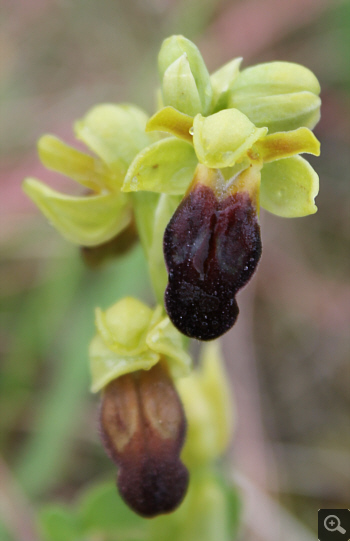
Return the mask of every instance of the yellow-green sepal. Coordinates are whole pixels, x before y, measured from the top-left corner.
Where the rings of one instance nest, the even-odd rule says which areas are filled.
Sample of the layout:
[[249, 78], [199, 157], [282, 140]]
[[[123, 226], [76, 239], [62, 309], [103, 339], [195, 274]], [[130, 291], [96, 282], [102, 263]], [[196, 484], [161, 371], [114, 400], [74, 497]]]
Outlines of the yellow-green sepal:
[[152, 144], [139, 153], [131, 164], [126, 175], [122, 188], [122, 192], [145, 191], [149, 191], [174, 195], [183, 195], [192, 179], [197, 162], [197, 158], [192, 145], [182, 140], [170, 137]]
[[247, 152], [257, 140], [266, 135], [268, 128], [258, 128], [250, 121], [248, 117], [236, 109], [227, 109], [206, 117], [201, 115], [197, 115], [194, 120], [193, 129], [193, 143], [199, 162], [210, 168], [219, 168], [232, 167], [245, 156]]
[[269, 163], [269, 162], [303, 153], [309, 153], [318, 156], [320, 155], [320, 143], [311, 130], [307, 128], [300, 128], [296, 130], [285, 132], [277, 132], [273, 134], [269, 134], [265, 137], [257, 141], [254, 146], [254, 150], [259, 154], [259, 158], [262, 159], [264, 163]]
[[163, 107], [152, 116], [148, 121], [146, 127], [146, 132], [157, 131], [161, 131], [169, 133], [190, 143], [192, 143], [192, 136], [190, 132], [193, 125], [193, 117], [182, 113], [173, 107], [167, 106], [168, 107]]
[[155, 140], [154, 136], [145, 133], [145, 129], [148, 117], [142, 110], [135, 106], [127, 104], [120, 105], [110, 104], [102, 104], [91, 109], [82, 119], [75, 123], [75, 129], [76, 137], [82, 141], [106, 163], [114, 175], [114, 181], [117, 188], [120, 185], [129, 165], [138, 152]]
[[233, 85], [239, 74], [240, 65], [242, 61], [242, 57], [238, 57], [227, 63], [211, 75], [210, 78], [213, 92], [211, 112], [216, 112], [220, 110], [228, 108], [228, 97]]
[[300, 156], [294, 156], [269, 163], [263, 166], [261, 173], [260, 203], [263, 208], [276, 215], [289, 218], [306, 216], [315, 213], [317, 210], [314, 200], [318, 193], [319, 187], [319, 178], [317, 174], [308, 162]]
[[97, 392], [114, 379], [128, 373], [143, 369], [148, 370], [162, 359], [168, 362], [169, 369], [175, 378], [188, 373], [191, 365], [191, 359], [183, 347], [182, 336], [179, 332], [171, 323], [168, 317], [164, 316], [162, 306], [158, 306], [153, 310], [136, 299], [128, 297], [121, 300], [104, 312], [100, 309], [96, 309], [96, 323], [97, 333], [91, 343], [89, 351], [92, 380], [92, 391]]
[[308, 91], [304, 91], [287, 94], [283, 94], [268, 96], [250, 96], [243, 94], [237, 95], [231, 94], [229, 100], [229, 105], [238, 109], [243, 113], [258, 127], [266, 126], [270, 133], [281, 131], [285, 131], [294, 130], [300, 127], [306, 127], [311, 129], [316, 125], [320, 118], [320, 109], [321, 101], [318, 96]]
[[99, 191], [108, 184], [108, 176], [109, 172], [100, 159], [83, 153], [66, 144], [56, 137], [51, 135], [43, 135], [38, 142], [38, 151], [40, 159], [44, 166], [50, 169], [58, 172], [74, 180], [83, 186], [94, 191]]
[[91, 391], [95, 393], [103, 389], [109, 383], [115, 379], [126, 374], [139, 370], [149, 370], [161, 359], [158, 354], [148, 350], [134, 356], [130, 355], [121, 355], [108, 348], [99, 335], [96, 335], [90, 344], [89, 351], [91, 376], [92, 380]]
[[23, 190], [30, 197], [56, 229], [68, 240], [76, 244], [86, 246], [95, 246], [106, 242], [115, 236], [130, 223], [132, 214], [129, 200], [125, 194], [108, 192], [90, 196], [76, 197], [64, 195], [33, 178], [26, 178], [23, 184]]
[[168, 361], [168, 365], [173, 377], [178, 378], [188, 375], [191, 369], [192, 361], [190, 356], [184, 348], [184, 344], [183, 337], [179, 331], [175, 328], [168, 317], [165, 317], [154, 326], [147, 335], [147, 344], [152, 351], [156, 351], [158, 353]]
[[[182, 112], [193, 116], [197, 113], [208, 114], [209, 112], [212, 100], [212, 90], [209, 74], [201, 54], [196, 46], [191, 41], [180, 35], [174, 35], [165, 39], [161, 47], [158, 58], [158, 64], [163, 93], [164, 105], [171, 105]], [[181, 91], [185, 92], [189, 99], [185, 97], [183, 102], [180, 95]], [[178, 103], [183, 103], [186, 108], [179, 107]], [[172, 100], [176, 97], [176, 103]], [[192, 106], [189, 102], [193, 100]], [[192, 78], [188, 76], [191, 74]]]

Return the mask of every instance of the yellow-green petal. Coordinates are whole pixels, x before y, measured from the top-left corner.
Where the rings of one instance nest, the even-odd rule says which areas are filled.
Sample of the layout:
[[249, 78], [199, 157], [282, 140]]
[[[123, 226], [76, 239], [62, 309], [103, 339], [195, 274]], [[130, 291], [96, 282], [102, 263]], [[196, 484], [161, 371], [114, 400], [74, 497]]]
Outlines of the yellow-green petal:
[[107, 183], [106, 179], [108, 171], [99, 159], [83, 153], [66, 144], [56, 137], [51, 135], [43, 135], [38, 142], [38, 151], [40, 159], [47, 168], [58, 172], [74, 180], [80, 184], [94, 191], [100, 191]]
[[162, 87], [164, 104], [166, 106], [171, 106], [188, 115], [193, 116], [202, 111], [202, 106], [195, 80], [192, 73], [186, 53], [184, 53], [168, 67], [164, 74]]
[[109, 308], [105, 312], [97, 307], [95, 320], [97, 331], [107, 346], [120, 355], [136, 355], [147, 349], [146, 340], [146, 336], [153, 316], [153, 312], [148, 306], [136, 299], [130, 297], [126, 297]]
[[299, 64], [287, 62], [272, 62], [264, 63], [244, 69], [239, 75], [235, 81], [232, 90], [236, 96], [245, 96], [250, 98], [256, 96], [267, 96], [283, 94], [287, 94], [295, 92], [308, 91], [317, 95], [320, 93], [320, 86], [318, 81], [314, 74], [307, 68]]
[[263, 208], [276, 215], [289, 218], [306, 216], [315, 213], [317, 210], [314, 200], [318, 193], [319, 187], [319, 179], [317, 174], [308, 162], [300, 156], [293, 157], [280, 160], [264, 165], [261, 174], [261, 180], [260, 203]]
[[231, 167], [237, 162], [242, 159], [255, 142], [267, 133], [267, 128], [256, 128], [252, 122], [242, 113], [236, 109], [226, 109], [205, 118], [198, 114], [194, 119], [193, 132], [193, 143], [199, 162], [210, 168], [220, 168]]
[[170, 370], [174, 378], [186, 376], [189, 374], [192, 362], [191, 358], [185, 350], [181, 333], [173, 326], [168, 317], [165, 317], [147, 334], [147, 344], [149, 349], [161, 355], [166, 358]]
[[162, 108], [149, 119], [146, 126], [146, 132], [157, 131], [162, 131], [176, 136], [188, 142], [192, 143], [192, 136], [190, 132], [193, 124], [193, 117], [182, 113], [173, 107], [168, 106]]
[[95, 107], [88, 112], [82, 120], [76, 122], [75, 127], [76, 137], [82, 141], [107, 164], [115, 176], [116, 187], [121, 182], [132, 160], [138, 152], [153, 141], [154, 137], [145, 133], [145, 129], [148, 118], [146, 114], [140, 109], [132, 105], [125, 104], [121, 105], [107, 104], [103, 104]]
[[240, 65], [243, 59], [240, 57], [234, 59], [223, 66], [211, 75], [210, 78], [213, 91], [212, 106], [212, 111], [215, 112], [228, 108], [228, 96], [231, 89], [239, 74]]
[[311, 129], [316, 125], [320, 118], [320, 108], [321, 102], [320, 98], [311, 92], [306, 91], [287, 94], [283, 94], [271, 96], [251, 97], [242, 94], [241, 96], [231, 95], [229, 101], [230, 107], [234, 107], [238, 109], [243, 113], [258, 127], [267, 126], [270, 133], [293, 130], [302, 127], [307, 127]]
[[270, 134], [256, 142], [254, 146], [254, 151], [258, 152], [260, 158], [266, 163], [280, 159], [290, 157], [302, 153], [309, 153], [318, 156], [320, 155], [320, 143], [312, 132], [312, 131], [307, 128], [299, 128], [299, 129], [287, 132], [277, 132], [270, 135]]
[[[185, 54], [188, 60], [190, 70], [193, 76], [198, 93], [201, 105], [200, 109], [194, 113], [201, 112], [208, 115], [212, 100], [212, 91], [209, 74], [204, 61], [200, 52], [193, 42], [181, 35], [174, 35], [165, 39], [161, 47], [158, 58], [158, 63], [160, 78], [163, 83], [166, 70], [178, 59]], [[175, 104], [164, 101], [165, 105], [172, 105], [178, 108]], [[190, 112], [180, 109], [184, 113], [191, 114]]]
[[154, 366], [160, 359], [160, 355], [149, 350], [135, 356], [121, 355], [109, 349], [100, 336], [96, 335], [91, 342], [89, 350], [90, 364], [90, 368], [92, 380], [91, 391], [98, 392], [110, 382], [115, 379], [121, 376], [141, 369], [148, 370]]
[[121, 193], [110, 193], [81, 197], [66, 196], [50, 188], [41, 182], [33, 178], [27, 178], [23, 184], [23, 190], [30, 197], [56, 229], [69, 241], [79, 245], [88, 246], [95, 246], [106, 242], [115, 236], [129, 224], [131, 219], [131, 207], [126, 195]]
[[137, 191], [150, 191], [158, 193], [163, 193], [175, 195], [183, 195], [192, 179], [197, 162], [197, 158], [192, 145], [182, 140], [170, 137], [157, 142], [140, 152], [133, 161], [129, 168], [122, 187], [122, 191], [126, 192]]

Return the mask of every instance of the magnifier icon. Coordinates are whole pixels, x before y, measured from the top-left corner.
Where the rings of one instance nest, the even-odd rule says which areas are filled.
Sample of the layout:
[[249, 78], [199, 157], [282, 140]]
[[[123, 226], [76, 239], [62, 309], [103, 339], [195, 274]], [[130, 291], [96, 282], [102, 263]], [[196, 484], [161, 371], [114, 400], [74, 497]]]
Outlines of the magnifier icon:
[[337, 531], [341, 533], [341, 534], [345, 534], [346, 533], [345, 529], [341, 527], [340, 519], [337, 516], [333, 515], [328, 515], [325, 519], [324, 521], [324, 525], [327, 530], [331, 532]]

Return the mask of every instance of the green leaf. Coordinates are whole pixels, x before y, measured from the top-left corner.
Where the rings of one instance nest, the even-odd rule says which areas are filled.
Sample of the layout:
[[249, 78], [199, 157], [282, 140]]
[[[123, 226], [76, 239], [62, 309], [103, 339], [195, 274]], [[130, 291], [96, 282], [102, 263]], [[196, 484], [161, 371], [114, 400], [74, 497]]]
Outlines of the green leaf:
[[258, 129], [254, 125], [246, 116], [236, 109], [227, 109], [214, 114], [206, 118], [199, 115], [194, 118], [193, 133], [193, 143], [199, 162], [210, 168], [223, 168], [232, 166], [241, 159], [257, 140], [266, 134], [267, 128]]
[[78, 541], [82, 539], [78, 521], [72, 512], [63, 506], [57, 505], [52, 505], [43, 509], [39, 514], [39, 525], [44, 541]]
[[314, 74], [307, 68], [301, 65], [294, 63], [277, 61], [273, 62], [264, 63], [244, 69], [236, 79], [232, 88], [233, 95], [250, 98], [260, 96], [268, 96], [298, 92], [307, 91], [317, 95], [320, 93], [320, 86], [318, 81]]
[[212, 107], [213, 112], [228, 108], [228, 97], [233, 85], [239, 74], [240, 65], [242, 61], [242, 57], [240, 57], [232, 60], [211, 75], [210, 78], [213, 90]]
[[23, 182], [23, 190], [36, 204], [46, 217], [67, 240], [76, 244], [86, 246], [93, 246], [104, 243], [118, 234], [131, 222], [131, 208], [130, 203], [126, 195], [121, 193], [105, 193], [98, 195], [79, 197], [66, 196], [50, 188], [36, 179], [28, 178]]
[[176, 139], [171, 137], [157, 142], [140, 152], [136, 157], [129, 168], [123, 184], [122, 191], [126, 192], [142, 190], [175, 195], [180, 195], [184, 194], [193, 176], [197, 161], [196, 155], [192, 146], [188, 143], [182, 140]]
[[38, 148], [39, 156], [42, 162], [47, 168], [58, 172], [76, 181], [91, 190], [98, 191], [107, 184], [108, 171], [100, 160], [79, 151], [67, 145], [54, 136], [49, 135], [45, 135], [38, 140]]
[[299, 156], [283, 159], [264, 165], [261, 174], [261, 183], [260, 202], [262, 207], [272, 213], [282, 217], [300, 217], [315, 213], [317, 210], [314, 200], [318, 193], [319, 185], [318, 175], [307, 161]]
[[84, 118], [75, 124], [75, 130], [77, 138], [81, 140], [107, 164], [115, 176], [115, 183], [121, 182], [126, 172], [129, 165], [137, 153], [155, 139], [144, 132], [148, 117], [142, 110], [132, 105], [124, 104], [125, 105], [103, 104], [95, 107], [86, 114]]
[[267, 126], [270, 133], [281, 131], [285, 131], [294, 130], [300, 127], [306, 127], [311, 129], [316, 125], [320, 118], [320, 107], [321, 101], [319, 97], [312, 93], [307, 91], [269, 96], [253, 96], [243, 95], [237, 96], [233, 94], [230, 98], [229, 105], [238, 109], [248, 117], [256, 126], [260, 127]]
[[184, 53], [168, 67], [164, 74], [162, 87], [164, 106], [171, 106], [183, 113], [193, 116], [202, 111], [202, 106], [197, 86], [191, 70], [189, 62], [186, 53]]
[[[209, 74], [201, 54], [196, 46], [191, 41], [180, 35], [174, 35], [163, 41], [158, 58], [158, 62], [160, 77], [162, 83], [166, 71], [169, 67], [172, 64], [185, 54], [188, 61], [189, 67], [194, 79], [196, 88], [197, 88], [201, 106], [199, 110], [194, 113], [201, 112], [205, 115], [209, 113], [212, 99], [212, 89]], [[181, 109], [177, 107], [172, 103], [167, 103], [165, 100], [165, 105], [172, 105], [183, 112], [190, 114], [190, 112]], [[189, 90], [184, 89], [188, 92]]]

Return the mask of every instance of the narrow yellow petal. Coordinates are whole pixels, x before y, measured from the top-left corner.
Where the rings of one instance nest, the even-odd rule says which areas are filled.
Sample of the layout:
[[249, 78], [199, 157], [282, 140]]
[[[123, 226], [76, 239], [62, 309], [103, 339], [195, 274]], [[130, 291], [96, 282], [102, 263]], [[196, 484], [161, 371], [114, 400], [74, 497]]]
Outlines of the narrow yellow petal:
[[146, 126], [146, 132], [155, 131], [161, 131], [172, 134], [191, 143], [192, 141], [192, 137], [190, 130], [193, 124], [193, 117], [179, 111], [173, 107], [168, 106], [162, 108], [149, 119]]
[[277, 132], [257, 141], [254, 147], [254, 151], [258, 152], [260, 158], [266, 163], [280, 159], [290, 157], [302, 153], [307, 153], [319, 156], [320, 154], [320, 143], [312, 132], [313, 131], [303, 127], [292, 131], [284, 132]]

